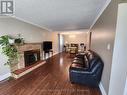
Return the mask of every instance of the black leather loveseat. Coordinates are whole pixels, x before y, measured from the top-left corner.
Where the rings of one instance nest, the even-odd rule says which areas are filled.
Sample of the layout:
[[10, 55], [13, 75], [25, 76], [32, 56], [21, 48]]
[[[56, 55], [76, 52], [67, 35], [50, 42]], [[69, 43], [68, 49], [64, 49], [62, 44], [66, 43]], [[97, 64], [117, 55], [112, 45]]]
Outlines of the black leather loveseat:
[[98, 87], [99, 83], [100, 82], [103, 69], [104, 64], [103, 63], [101, 59], [95, 52], [91, 51], [87, 51], [86, 53], [82, 54], [77, 54], [72, 63], [69, 69], [70, 82], [71, 81], [73, 83], [77, 83], [86, 85], [94, 87]]

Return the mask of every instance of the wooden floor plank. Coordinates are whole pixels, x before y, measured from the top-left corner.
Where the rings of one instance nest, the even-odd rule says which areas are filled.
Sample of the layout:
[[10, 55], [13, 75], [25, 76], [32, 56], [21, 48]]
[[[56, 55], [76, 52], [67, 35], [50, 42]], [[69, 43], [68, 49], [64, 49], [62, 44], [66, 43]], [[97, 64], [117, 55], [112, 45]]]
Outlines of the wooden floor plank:
[[72, 59], [69, 55], [65, 53], [60, 53], [62, 54], [58, 54], [48, 59], [47, 60], [45, 64], [31, 72], [22, 77], [16, 80], [12, 79], [11, 79], [2, 83], [0, 83], [0, 95], [101, 95], [100, 90], [97, 88], [92, 88], [82, 85], [75, 84], [71, 84], [69, 80], [69, 67], [72, 61]]

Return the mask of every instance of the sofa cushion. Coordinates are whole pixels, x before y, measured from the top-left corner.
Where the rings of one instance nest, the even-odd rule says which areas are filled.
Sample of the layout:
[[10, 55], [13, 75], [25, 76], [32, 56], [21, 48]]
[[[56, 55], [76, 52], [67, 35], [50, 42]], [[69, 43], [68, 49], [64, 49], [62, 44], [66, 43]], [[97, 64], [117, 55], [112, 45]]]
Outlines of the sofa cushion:
[[81, 58], [75, 57], [74, 60], [79, 60], [83, 61], [83, 58]]
[[75, 56], [78, 58], [84, 58], [84, 55], [78, 54]]
[[83, 66], [84, 62], [83, 60], [73, 60], [72, 65], [73, 63], [78, 64], [82, 64]]
[[72, 63], [72, 66], [75, 67], [77, 66], [79, 68], [80, 67], [85, 68], [89, 68], [89, 63], [87, 58], [86, 57], [85, 55], [84, 59], [79, 58], [75, 58]]
[[89, 69], [84, 66], [86, 65], [78, 64], [73, 64], [75, 63], [71, 64], [70, 68], [71, 70], [82, 71]]

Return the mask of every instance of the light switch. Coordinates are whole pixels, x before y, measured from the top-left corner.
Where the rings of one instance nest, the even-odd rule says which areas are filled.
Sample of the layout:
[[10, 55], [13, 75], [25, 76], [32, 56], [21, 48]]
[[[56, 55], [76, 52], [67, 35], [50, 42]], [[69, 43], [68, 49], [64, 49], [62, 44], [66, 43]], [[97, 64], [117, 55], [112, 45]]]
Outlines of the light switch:
[[111, 49], [111, 45], [109, 43], [107, 46], [107, 50], [110, 50]]

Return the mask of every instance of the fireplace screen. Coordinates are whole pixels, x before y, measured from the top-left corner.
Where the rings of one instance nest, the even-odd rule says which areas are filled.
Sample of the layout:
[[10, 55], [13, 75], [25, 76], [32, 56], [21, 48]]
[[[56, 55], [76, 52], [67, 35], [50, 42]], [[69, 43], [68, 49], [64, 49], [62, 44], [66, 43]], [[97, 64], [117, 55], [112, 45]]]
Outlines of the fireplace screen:
[[24, 54], [25, 63], [25, 67], [28, 66], [29, 66], [39, 61], [40, 59], [40, 50], [32, 50], [28, 51], [25, 51]]

